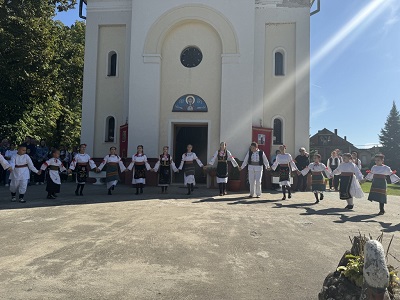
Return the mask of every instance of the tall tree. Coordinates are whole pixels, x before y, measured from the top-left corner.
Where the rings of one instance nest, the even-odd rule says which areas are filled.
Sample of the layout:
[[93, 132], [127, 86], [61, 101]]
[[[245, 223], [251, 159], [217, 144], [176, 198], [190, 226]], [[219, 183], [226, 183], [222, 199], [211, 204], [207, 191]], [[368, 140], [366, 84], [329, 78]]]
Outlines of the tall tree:
[[42, 1], [31, 0], [17, 1], [8, 1], [0, 0], [0, 108], [0, 132], [3, 137], [7, 137], [19, 142], [28, 134], [37, 138], [46, 138], [53, 146], [61, 143], [74, 144], [78, 141], [80, 132], [81, 102], [83, 69], [84, 37], [85, 26], [83, 22], [76, 22], [74, 26], [69, 27], [53, 19], [56, 9], [65, 10], [74, 5], [76, 1], [70, 0], [58, 1], [54, 0]]
[[383, 129], [381, 129], [381, 133], [379, 136], [382, 147], [381, 149], [383, 154], [387, 157], [385, 160], [388, 165], [396, 169], [400, 168], [400, 114], [394, 101], [393, 104]]

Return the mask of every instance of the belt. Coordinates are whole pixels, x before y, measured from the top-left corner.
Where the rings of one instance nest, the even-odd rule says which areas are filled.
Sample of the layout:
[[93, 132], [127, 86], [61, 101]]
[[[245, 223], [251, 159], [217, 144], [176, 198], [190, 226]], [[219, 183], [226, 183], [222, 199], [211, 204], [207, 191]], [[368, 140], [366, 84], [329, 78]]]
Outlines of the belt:
[[355, 174], [352, 172], [343, 172], [339, 175], [344, 176], [352, 176]]
[[144, 162], [137, 162], [136, 161], [135, 166], [143, 165], [146, 163]]
[[193, 164], [193, 161], [185, 161], [185, 164]]
[[374, 173], [373, 178], [386, 178], [386, 175], [380, 174], [375, 174]]
[[322, 171], [318, 171], [320, 172], [312, 172], [312, 175], [322, 175]]
[[118, 163], [114, 162], [108, 162], [107, 165], [118, 165]]
[[227, 162], [227, 160], [218, 160], [218, 162]]
[[289, 164], [278, 164], [282, 167], [289, 167]]
[[50, 170], [57, 171], [59, 170], [59, 167], [57, 166], [52, 166], [52, 165], [48, 167]]
[[28, 164], [23, 164], [25, 165], [15, 165], [15, 168], [21, 168], [28, 167]]
[[256, 166], [260, 166], [259, 162], [251, 162], [250, 165]]
[[76, 165], [81, 166], [87, 166], [88, 163], [79, 163]]
[[167, 163], [162, 162], [161, 165], [164, 166], [171, 166], [169, 165], [171, 164]]

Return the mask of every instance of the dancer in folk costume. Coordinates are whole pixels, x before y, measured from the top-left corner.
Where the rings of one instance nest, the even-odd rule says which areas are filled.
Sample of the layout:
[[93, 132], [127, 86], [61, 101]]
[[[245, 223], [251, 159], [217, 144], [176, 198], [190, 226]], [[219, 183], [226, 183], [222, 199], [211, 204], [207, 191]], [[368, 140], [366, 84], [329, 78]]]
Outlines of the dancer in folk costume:
[[310, 171], [312, 175], [312, 190], [314, 194], [316, 201], [315, 203], [319, 203], [320, 200], [323, 200], [324, 196], [323, 192], [324, 193], [326, 189], [325, 178], [324, 180], [323, 172], [325, 172], [326, 177], [330, 178], [330, 172], [329, 172], [327, 167], [322, 163], [320, 163], [321, 158], [321, 154], [315, 154], [314, 157], [314, 162], [309, 164], [306, 168], [301, 171], [302, 175], [306, 176]]
[[358, 159], [358, 153], [356, 151], [352, 151], [354, 152], [351, 152], [351, 155], [353, 163], [361, 170], [362, 168], [362, 164], [360, 159]]
[[248, 170], [250, 189], [250, 193], [249, 198], [253, 198], [255, 193], [257, 198], [261, 198], [261, 183], [264, 165], [266, 169], [270, 169], [269, 162], [264, 152], [258, 148], [258, 144], [256, 142], [252, 142], [249, 150], [246, 155], [240, 168], [241, 170], [248, 166]]
[[135, 184], [136, 188], [136, 195], [144, 193], [143, 192], [143, 188], [146, 182], [146, 170], [148, 171], [152, 169], [148, 163], [147, 158], [143, 151], [143, 145], [139, 145], [138, 147], [137, 145], [137, 153], [133, 155], [131, 164], [127, 168], [130, 172], [133, 168], [134, 170], [134, 175], [132, 180], [132, 184]]
[[[341, 162], [336, 151], [332, 151], [331, 153], [331, 157], [327, 160], [327, 163], [328, 171], [331, 173], [339, 166]], [[332, 178], [329, 179], [329, 186], [330, 190], [335, 189], [333, 190], [338, 191], [339, 183], [339, 175], [338, 177], [337, 175]]]
[[335, 175], [340, 175], [340, 186], [339, 190], [340, 194], [340, 199], [347, 201], [347, 205], [344, 209], [353, 209], [354, 205], [353, 197], [358, 198], [363, 198], [364, 194], [358, 181], [363, 181], [363, 176], [361, 172], [357, 166], [352, 162], [352, 158], [350, 153], [344, 153], [343, 156], [343, 161], [338, 167], [335, 171], [333, 171], [330, 177], [332, 178]]
[[89, 166], [91, 170], [98, 170], [96, 165], [89, 155], [85, 153], [87, 144], [81, 144], [79, 148], [79, 153], [76, 154], [70, 165], [68, 172], [72, 174], [72, 170], [76, 170], [76, 179], [77, 187], [75, 191], [75, 195], [78, 196], [78, 195], [83, 196], [83, 190], [87, 181], [88, 173], [87, 167]]
[[126, 168], [121, 159], [117, 154], [116, 156], [116, 147], [112, 146], [111, 148], [110, 146], [110, 154], [104, 157], [103, 162], [99, 165], [98, 170], [99, 173], [106, 165], [106, 181], [107, 185], [108, 195], [112, 195], [112, 192], [117, 184], [119, 179], [118, 166], [119, 166], [121, 172], [125, 172]]
[[159, 159], [153, 169], [154, 172], [159, 172], [158, 186], [162, 187], [161, 188], [161, 193], [168, 193], [168, 188], [171, 182], [171, 167], [174, 172], [178, 172], [178, 169], [177, 169], [175, 164], [171, 157], [172, 156], [168, 153], [169, 147], [164, 145], [163, 149], [163, 153], [159, 156]]
[[196, 161], [198, 165], [202, 168], [203, 166], [202, 162], [198, 159], [197, 155], [193, 152], [192, 151], [193, 147], [190, 143], [187, 147], [187, 152], [182, 155], [182, 159], [180, 165], [178, 169], [182, 170], [184, 166], [184, 184], [188, 187], [188, 191], [187, 195], [189, 195], [194, 191], [195, 179], [195, 170], [194, 161]]
[[208, 165], [212, 167], [217, 159], [217, 171], [216, 169], [217, 182], [219, 186], [220, 196], [226, 195], [227, 191], [226, 187], [228, 180], [228, 161], [232, 162], [233, 167], [239, 167], [236, 161], [232, 155], [230, 151], [227, 150], [225, 142], [221, 142], [219, 150], [216, 151], [214, 155], [211, 159]]
[[368, 173], [364, 180], [372, 181], [372, 184], [368, 199], [368, 200], [373, 201], [379, 202], [380, 211], [378, 215], [382, 215], [385, 213], [384, 206], [387, 202], [387, 184], [386, 177], [390, 175], [391, 183], [396, 183], [400, 181], [400, 178], [396, 175], [396, 171], [392, 171], [390, 167], [384, 164], [384, 160], [385, 156], [382, 154], [376, 154], [375, 157], [375, 164]]
[[61, 183], [60, 172], [65, 172], [66, 170], [60, 158], [60, 152], [58, 149], [54, 149], [50, 152], [52, 153], [52, 158], [43, 163], [40, 170], [44, 171], [47, 169], [49, 170], [46, 177], [46, 191], [48, 192], [47, 199], [55, 199], [57, 193], [60, 193], [60, 189]]
[[283, 145], [278, 148], [282, 152], [276, 156], [276, 160], [272, 166], [272, 169], [275, 170], [278, 166], [279, 164], [279, 182], [282, 188], [283, 196], [282, 200], [286, 200], [286, 190], [288, 193], [288, 197], [290, 200], [291, 196], [291, 171], [298, 171], [296, 166], [291, 155], [288, 153], [286, 153], [286, 147], [287, 146]]
[[18, 147], [18, 151], [15, 156], [11, 158], [11, 162], [10, 164], [13, 170], [11, 173], [10, 178], [11, 182], [10, 183], [11, 201], [14, 202], [16, 201], [16, 192], [19, 191], [19, 202], [24, 203], [27, 201], [24, 198], [27, 188], [28, 182], [30, 178], [30, 171], [31, 171], [39, 175], [42, 173], [35, 168], [31, 159], [26, 153], [27, 149], [26, 146], [21, 145]]

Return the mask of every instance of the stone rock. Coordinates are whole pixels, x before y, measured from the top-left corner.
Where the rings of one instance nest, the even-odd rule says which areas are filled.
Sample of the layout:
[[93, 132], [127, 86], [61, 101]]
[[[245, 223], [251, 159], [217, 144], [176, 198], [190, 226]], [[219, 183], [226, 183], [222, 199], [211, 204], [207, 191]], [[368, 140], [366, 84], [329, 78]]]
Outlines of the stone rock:
[[346, 299], [353, 300], [359, 300], [361, 293], [361, 288], [356, 286], [339, 272], [333, 272], [328, 275], [325, 279], [322, 289], [318, 296], [318, 300], [342, 300]]
[[371, 287], [375, 288], [384, 289], [388, 287], [390, 278], [388, 269], [386, 263], [385, 259], [385, 255], [383, 247], [381, 243], [375, 240], [371, 240], [366, 243], [365, 248], [364, 269], [363, 273], [365, 282]]

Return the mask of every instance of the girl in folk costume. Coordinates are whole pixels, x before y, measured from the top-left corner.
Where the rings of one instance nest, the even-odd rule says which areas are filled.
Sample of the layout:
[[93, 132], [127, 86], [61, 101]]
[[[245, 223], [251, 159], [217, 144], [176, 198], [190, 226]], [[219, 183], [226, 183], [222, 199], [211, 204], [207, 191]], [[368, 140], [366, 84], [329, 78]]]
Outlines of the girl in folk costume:
[[248, 164], [248, 170], [250, 189], [250, 193], [249, 198], [254, 197], [254, 193], [258, 199], [261, 197], [261, 181], [263, 172], [263, 168], [270, 169], [269, 162], [265, 154], [262, 150], [258, 149], [258, 145], [256, 142], [252, 142], [249, 150], [245, 157], [240, 170], [244, 169]]
[[275, 170], [279, 164], [279, 182], [282, 188], [283, 196], [282, 200], [286, 200], [286, 191], [288, 192], [288, 196], [289, 200], [291, 197], [291, 185], [290, 181], [291, 175], [291, 171], [297, 171], [297, 168], [293, 160], [292, 156], [288, 153], [286, 153], [286, 147], [287, 146], [283, 145], [279, 147], [279, 149], [281, 153], [277, 155], [275, 163], [272, 165], [272, 169]]
[[355, 165], [361, 170], [362, 168], [361, 160], [359, 159], [358, 158], [358, 153], [355, 151], [354, 150], [351, 154], [352, 160]]
[[387, 187], [386, 176], [390, 176], [391, 183], [396, 183], [400, 181], [400, 178], [396, 175], [396, 171], [392, 171], [390, 167], [383, 164], [384, 162], [384, 154], [378, 154], [374, 156], [376, 165], [374, 165], [368, 173], [368, 175], [364, 178], [367, 180], [372, 181], [372, 184], [368, 199], [368, 200], [373, 201], [379, 202], [380, 210], [379, 215], [383, 215], [385, 213], [384, 206], [387, 202]]
[[[338, 167], [341, 162], [336, 151], [332, 151], [331, 153], [331, 157], [328, 159], [327, 163], [328, 171], [331, 173]], [[330, 178], [329, 181], [329, 187], [331, 191], [332, 189], [333, 187], [335, 191], [338, 191], [339, 183], [339, 178], [338, 176], [334, 176], [334, 178]]]
[[320, 200], [323, 200], [324, 197], [323, 192], [326, 190], [326, 186], [323, 174], [323, 171], [329, 179], [330, 175], [330, 172], [329, 172], [327, 167], [322, 163], [320, 163], [321, 158], [320, 154], [315, 154], [314, 157], [314, 162], [309, 164], [306, 168], [301, 171], [302, 175], [306, 176], [308, 172], [312, 172], [312, 190], [315, 196], [316, 202], [314, 203], [319, 203]]
[[91, 170], [98, 170], [95, 163], [94, 162], [89, 155], [85, 153], [86, 148], [86, 144], [81, 144], [79, 148], [79, 153], [76, 154], [70, 165], [68, 172], [72, 174], [72, 170], [76, 170], [77, 175], [76, 178], [77, 187], [75, 191], [75, 195], [79, 196], [77, 195], [83, 196], [83, 191], [88, 176], [88, 172], [87, 167], [89, 165]]
[[351, 154], [346, 152], [343, 156], [343, 161], [336, 170], [332, 172], [331, 177], [335, 175], [340, 175], [340, 190], [339, 188], [340, 195], [340, 199], [346, 200], [348, 205], [344, 209], [353, 209], [354, 206], [353, 197], [362, 198], [364, 195], [359, 182], [363, 180], [363, 176], [361, 172], [357, 166], [352, 162]]
[[54, 199], [58, 196], [55, 195], [60, 192], [61, 181], [59, 172], [65, 172], [66, 170], [62, 162], [59, 157], [60, 157], [60, 151], [56, 149], [52, 149], [52, 158], [43, 163], [40, 170], [44, 171], [47, 169], [49, 169], [46, 180], [47, 182], [46, 191], [48, 192], [47, 199]]
[[127, 169], [130, 171], [134, 168], [134, 175], [131, 183], [136, 185], [136, 195], [143, 193], [143, 188], [145, 184], [146, 174], [146, 170], [151, 170], [151, 168], [147, 161], [147, 157], [143, 152], [143, 145], [139, 145], [137, 148], [137, 153], [133, 155], [132, 160], [130, 164]]
[[158, 186], [162, 187], [161, 188], [161, 193], [168, 193], [168, 191], [167, 190], [171, 182], [171, 167], [174, 172], [178, 172], [178, 169], [177, 169], [175, 164], [170, 155], [168, 152], [169, 148], [168, 146], [164, 146], [163, 148], [163, 152], [160, 156], [159, 159], [153, 169], [154, 172], [160, 171], [159, 174]]
[[24, 203], [27, 201], [24, 198], [27, 188], [28, 182], [30, 178], [30, 171], [31, 171], [39, 175], [42, 173], [35, 168], [31, 159], [26, 153], [27, 149], [23, 144], [18, 147], [18, 151], [15, 156], [11, 158], [11, 162], [10, 164], [13, 169], [10, 176], [10, 189], [12, 200], [11, 198], [12, 203], [16, 201], [16, 193], [18, 189], [19, 195], [19, 202]]
[[219, 186], [219, 191], [220, 191], [219, 195], [222, 196], [227, 194], [226, 187], [228, 179], [228, 162], [229, 160], [232, 164], [234, 168], [235, 167], [239, 168], [239, 167], [236, 161], [230, 152], [230, 151], [227, 150], [225, 142], [221, 142], [220, 145], [220, 149], [216, 151], [214, 155], [210, 161], [208, 165], [210, 166], [214, 165], [216, 159], [217, 161], [217, 182]]
[[112, 192], [117, 184], [119, 179], [118, 166], [119, 166], [121, 172], [125, 172], [126, 168], [123, 163], [121, 159], [117, 154], [116, 156], [116, 147], [112, 146], [114, 147], [110, 147], [110, 154], [104, 157], [103, 162], [99, 165], [98, 170], [99, 173], [106, 165], [106, 178], [108, 193], [108, 195], [112, 195]]
[[193, 147], [190, 143], [187, 147], [187, 153], [182, 154], [182, 158], [181, 163], [178, 169], [182, 170], [184, 166], [184, 184], [188, 187], [188, 191], [187, 195], [189, 195], [194, 191], [195, 179], [195, 170], [194, 161], [196, 161], [198, 165], [202, 168], [203, 166], [202, 162], [198, 159], [197, 155], [193, 152], [192, 151]]

